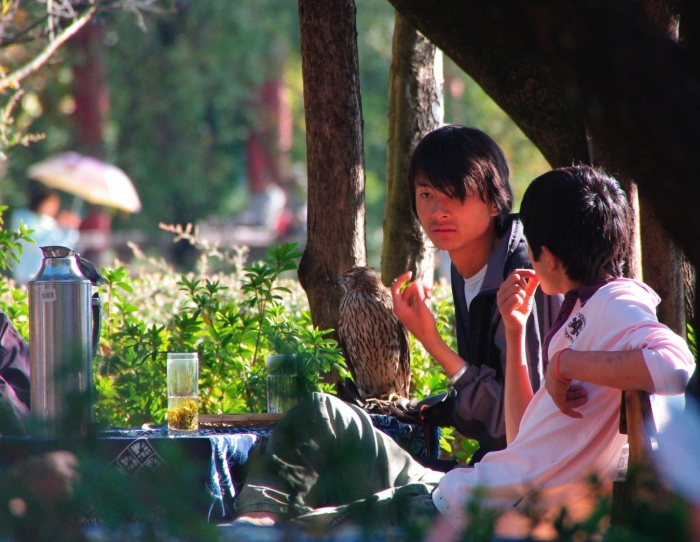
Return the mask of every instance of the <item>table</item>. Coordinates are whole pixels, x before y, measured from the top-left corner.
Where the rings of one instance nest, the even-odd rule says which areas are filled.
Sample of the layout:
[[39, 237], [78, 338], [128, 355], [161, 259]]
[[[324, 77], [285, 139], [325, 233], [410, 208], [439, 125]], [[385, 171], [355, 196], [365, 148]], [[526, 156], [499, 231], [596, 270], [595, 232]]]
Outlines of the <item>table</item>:
[[[199, 503], [199, 510], [210, 522], [225, 523], [234, 517], [236, 495], [244, 483], [248, 458], [262, 453], [273, 426], [215, 427], [201, 427], [195, 435], [172, 437], [165, 426], [147, 426], [139, 428], [116, 428], [100, 431], [97, 440], [92, 442], [90, 451], [105, 469], [115, 469], [128, 476], [137, 477], [142, 473], [169, 467], [168, 460], [176, 451], [195, 472], [192, 483], [193, 501]], [[15, 461], [33, 455], [56, 450], [68, 450], [79, 454], [85, 451], [85, 441], [35, 439], [28, 437], [0, 437], [0, 471], [9, 468]], [[391, 416], [371, 415], [374, 425], [392, 437], [415, 456], [437, 457], [437, 438], [431, 439], [436, 445], [428, 451], [422, 428], [400, 422]], [[101, 521], [101, 509], [97, 503], [83, 511], [83, 525], [98, 525]]]

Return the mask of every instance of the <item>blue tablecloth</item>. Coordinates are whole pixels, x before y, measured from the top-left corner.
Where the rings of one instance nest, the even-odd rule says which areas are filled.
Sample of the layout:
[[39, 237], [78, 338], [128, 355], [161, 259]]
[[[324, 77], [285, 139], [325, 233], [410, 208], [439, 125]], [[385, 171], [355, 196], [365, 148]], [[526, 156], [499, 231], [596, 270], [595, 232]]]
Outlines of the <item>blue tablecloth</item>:
[[[273, 427], [247, 427], [200, 428], [196, 436], [175, 437], [185, 445], [189, 439], [209, 439], [208, 473], [206, 484], [207, 493], [212, 502], [208, 512], [210, 521], [223, 521], [233, 517], [235, 497], [245, 481], [245, 471], [243, 467], [251, 453], [260, 453], [263, 449], [266, 441], [272, 431]], [[171, 437], [165, 425], [137, 429], [111, 429], [100, 433], [103, 439], [125, 439], [130, 441], [113, 461], [118, 467], [130, 474], [137, 472], [142, 468], [150, 468], [159, 464], [163, 460], [158, 456], [153, 440]], [[428, 450], [422, 428], [415, 425], [405, 424], [390, 416], [373, 414], [371, 417], [375, 426], [390, 436], [403, 447], [415, 456], [436, 458], [438, 453], [437, 443], [440, 438], [433, 438], [434, 449]]]
[[[201, 427], [195, 435], [173, 437], [168, 431], [166, 426], [145, 426], [140, 428], [112, 429], [99, 432], [99, 453], [103, 461], [111, 468], [116, 468], [130, 476], [137, 476], [141, 470], [160, 468], [166, 463], [163, 452], [166, 448], [174, 446], [181, 448], [190, 462], [197, 465], [202, 491], [206, 492], [208, 521], [219, 523], [233, 519], [236, 495], [244, 483], [246, 463], [250, 456], [261, 453], [273, 428], [269, 426], [251, 427]], [[372, 415], [375, 426], [389, 435], [416, 457], [437, 457], [437, 443], [439, 435], [433, 435], [434, 448], [428, 451], [422, 429], [417, 426], [402, 423], [390, 416]], [[15, 460], [33, 454], [59, 449], [73, 450], [73, 444], [69, 441], [55, 441], [34, 439], [26, 437], [0, 437], [0, 469], [9, 467]], [[99, 510], [95, 507], [85, 512], [84, 524], [89, 525], [100, 524]]]
[[[163, 439], [174, 441], [187, 450], [188, 456], [199, 462], [205, 470], [204, 487], [211, 502], [207, 515], [211, 521], [221, 521], [233, 517], [235, 497], [244, 481], [244, 466], [251, 453], [259, 453], [271, 432], [273, 427], [234, 427], [200, 428], [195, 435], [174, 436], [168, 431], [166, 426], [147, 426], [140, 428], [115, 428], [100, 432], [100, 439], [114, 443], [125, 441], [123, 446], [111, 463], [129, 475], [133, 475], [145, 468], [157, 468], [165, 462], [158, 452], [158, 442]], [[97, 515], [87, 521], [91, 523], [99, 521]]]

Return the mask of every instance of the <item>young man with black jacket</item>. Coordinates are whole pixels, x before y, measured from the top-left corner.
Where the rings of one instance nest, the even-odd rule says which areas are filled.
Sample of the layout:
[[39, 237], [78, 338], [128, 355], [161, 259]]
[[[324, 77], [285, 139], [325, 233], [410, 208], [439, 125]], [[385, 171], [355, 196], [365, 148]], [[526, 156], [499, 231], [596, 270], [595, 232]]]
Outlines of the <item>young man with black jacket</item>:
[[[429, 133], [416, 147], [409, 166], [408, 182], [414, 212], [435, 247], [448, 252], [451, 260], [451, 278], [455, 311], [458, 352], [454, 352], [439, 335], [432, 315], [425, 301], [429, 294], [420, 281], [413, 282], [402, 291], [403, 286], [410, 278], [410, 274], [401, 275], [393, 286], [394, 312], [450, 377], [450, 393], [445, 406], [452, 423], [462, 435], [477, 440], [480, 446], [472, 461], [478, 461], [489, 451], [502, 449], [506, 446], [503, 406], [504, 373], [506, 356], [505, 331], [496, 303], [496, 293], [504, 280], [514, 269], [531, 267], [519, 215], [511, 214], [513, 195], [509, 182], [509, 170], [503, 152], [494, 140], [482, 131], [472, 128], [448, 125]], [[526, 343], [531, 384], [534, 391], [539, 388], [544, 374], [540, 344], [561, 306], [561, 296], [550, 297], [538, 292], [535, 306], [527, 324]]]

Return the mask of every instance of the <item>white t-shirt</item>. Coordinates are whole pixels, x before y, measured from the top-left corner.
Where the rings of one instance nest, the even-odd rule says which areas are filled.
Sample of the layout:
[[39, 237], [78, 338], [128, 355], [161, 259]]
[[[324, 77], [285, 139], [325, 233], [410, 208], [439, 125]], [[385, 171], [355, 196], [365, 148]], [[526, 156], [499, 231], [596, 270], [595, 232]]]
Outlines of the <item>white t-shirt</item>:
[[472, 300], [479, 292], [483, 283], [486, 274], [488, 263], [478, 272], [473, 276], [469, 278], [464, 278], [464, 290], [467, 306], [468, 308]]

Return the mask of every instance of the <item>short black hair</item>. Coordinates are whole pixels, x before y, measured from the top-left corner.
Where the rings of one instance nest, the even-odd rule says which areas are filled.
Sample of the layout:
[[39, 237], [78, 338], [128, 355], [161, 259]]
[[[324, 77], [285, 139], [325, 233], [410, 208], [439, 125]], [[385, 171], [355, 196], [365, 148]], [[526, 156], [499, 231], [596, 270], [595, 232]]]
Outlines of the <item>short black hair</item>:
[[431, 132], [422, 139], [414, 150], [409, 167], [408, 182], [413, 212], [417, 214], [415, 197], [416, 183], [418, 175], [424, 175], [433, 188], [453, 198], [457, 198], [463, 203], [467, 196], [479, 194], [482, 199], [494, 203], [499, 212], [496, 222], [497, 235], [503, 235], [514, 200], [513, 194], [509, 181], [509, 171], [504, 152], [493, 139], [479, 129], [454, 125], [446, 125]]
[[27, 184], [28, 204], [28, 208], [32, 211], [36, 212], [42, 203], [50, 197], [57, 193], [52, 189], [37, 180], [32, 179], [28, 179]]
[[615, 179], [598, 169], [582, 165], [552, 170], [536, 178], [527, 189], [523, 197], [520, 213], [525, 235], [535, 261], [539, 261], [544, 246], [562, 261], [568, 279], [590, 285], [602, 281], [606, 275], [617, 277], [623, 276], [630, 252], [634, 225], [633, 216], [625, 193]]

